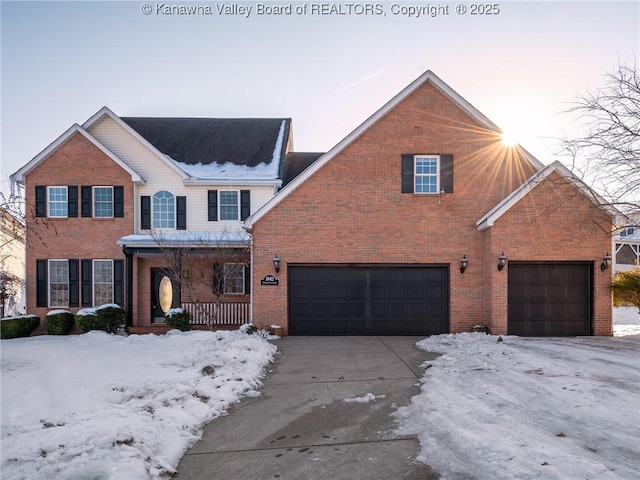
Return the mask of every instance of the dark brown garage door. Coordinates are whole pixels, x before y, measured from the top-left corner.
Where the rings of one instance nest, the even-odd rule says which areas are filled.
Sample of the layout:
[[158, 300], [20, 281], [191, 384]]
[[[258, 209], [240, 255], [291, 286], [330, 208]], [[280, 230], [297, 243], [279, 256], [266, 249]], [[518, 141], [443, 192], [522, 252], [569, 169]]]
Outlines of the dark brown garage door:
[[592, 286], [593, 266], [589, 264], [539, 263], [526, 264], [510, 263], [508, 267], [508, 333], [513, 335], [530, 336], [571, 336], [592, 334], [591, 324]]
[[289, 332], [294, 335], [427, 335], [448, 333], [448, 267], [438, 266], [383, 266], [362, 265], [358, 266], [289, 266]]

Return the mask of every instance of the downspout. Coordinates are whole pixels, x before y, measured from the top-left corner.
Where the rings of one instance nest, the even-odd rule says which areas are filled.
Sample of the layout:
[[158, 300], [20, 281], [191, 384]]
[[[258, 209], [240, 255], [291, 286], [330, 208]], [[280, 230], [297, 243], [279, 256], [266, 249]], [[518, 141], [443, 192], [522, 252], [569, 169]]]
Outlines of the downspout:
[[127, 327], [132, 326], [133, 300], [133, 254], [131, 250], [124, 245], [122, 249], [125, 256], [126, 284], [126, 323]]

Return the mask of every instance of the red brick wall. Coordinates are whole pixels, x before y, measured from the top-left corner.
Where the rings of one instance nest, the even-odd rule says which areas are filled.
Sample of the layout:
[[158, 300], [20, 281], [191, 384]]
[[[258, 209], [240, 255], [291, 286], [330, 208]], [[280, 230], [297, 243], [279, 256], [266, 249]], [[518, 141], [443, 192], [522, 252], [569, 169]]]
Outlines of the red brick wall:
[[[254, 248], [254, 282], [253, 301], [254, 323], [265, 328], [272, 324], [287, 326], [287, 265], [298, 263], [323, 263], [450, 264], [450, 327], [452, 332], [469, 331], [477, 323], [495, 323], [499, 332], [507, 325], [501, 320], [506, 313], [506, 275], [499, 276], [494, 264], [495, 248], [505, 248], [506, 254], [525, 257], [535, 255], [535, 250], [522, 243], [521, 251], [509, 250], [513, 243], [502, 245], [502, 239], [490, 238], [495, 232], [479, 232], [475, 222], [534, 173], [535, 169], [512, 150], [504, 147], [498, 136], [483, 129], [430, 84], [425, 84], [374, 125], [256, 223], [253, 230]], [[401, 157], [403, 153], [454, 154], [454, 192], [441, 195], [401, 194]], [[279, 286], [259, 286], [259, 279], [273, 272], [272, 259], [276, 253], [282, 260]], [[559, 259], [577, 256], [554, 243], [549, 249]], [[572, 218], [563, 218], [561, 222], [545, 227], [551, 230], [566, 229]], [[469, 267], [463, 275], [459, 271], [459, 263], [463, 253], [469, 258]], [[589, 252], [580, 254], [586, 256], [602, 249], [602, 241]], [[505, 238], [517, 229], [499, 230]], [[565, 203], [571, 211], [572, 199]], [[580, 244], [590, 241], [582, 237]]]
[[500, 273], [496, 267], [498, 257], [503, 250], [510, 261], [574, 261], [594, 264], [594, 335], [612, 335], [612, 295], [610, 289], [612, 270], [600, 271], [600, 265], [605, 254], [611, 251], [610, 219], [555, 171], [542, 183], [536, 187], [499, 219], [491, 229], [485, 261], [491, 276], [492, 295], [488, 300], [492, 309], [488, 319], [491, 323], [491, 330], [500, 333], [507, 333], [507, 290], [508, 266]]
[[[49, 308], [36, 306], [36, 259], [124, 259], [121, 247], [116, 244], [118, 238], [133, 233], [134, 196], [131, 176], [81, 134], [76, 133], [38, 165], [27, 175], [25, 189], [28, 222], [26, 255], [27, 309], [28, 313], [39, 315], [43, 318]], [[78, 218], [53, 218], [35, 219], [33, 215], [35, 200], [35, 186], [78, 186], [78, 193], [80, 197], [80, 186], [124, 186], [124, 218], [82, 218], [79, 211]], [[70, 310], [75, 313], [77, 307]]]

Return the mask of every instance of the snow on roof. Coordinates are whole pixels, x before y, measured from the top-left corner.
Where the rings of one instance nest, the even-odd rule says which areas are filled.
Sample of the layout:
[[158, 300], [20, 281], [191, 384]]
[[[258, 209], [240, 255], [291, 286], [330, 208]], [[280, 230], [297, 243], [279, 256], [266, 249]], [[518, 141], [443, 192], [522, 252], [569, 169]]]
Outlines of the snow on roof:
[[166, 246], [196, 247], [203, 246], [214, 246], [241, 245], [250, 243], [250, 235], [243, 231], [235, 232], [224, 231], [216, 232], [202, 232], [186, 231], [184, 232], [158, 233], [148, 234], [135, 234], [124, 236], [117, 240], [118, 245], [130, 247], [155, 248]]

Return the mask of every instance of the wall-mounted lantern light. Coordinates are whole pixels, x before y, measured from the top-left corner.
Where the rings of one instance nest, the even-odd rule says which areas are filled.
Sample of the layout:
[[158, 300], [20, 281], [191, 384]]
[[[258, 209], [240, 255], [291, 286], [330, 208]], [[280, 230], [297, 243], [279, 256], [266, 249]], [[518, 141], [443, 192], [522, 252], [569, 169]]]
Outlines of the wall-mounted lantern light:
[[280, 259], [277, 254], [276, 254], [273, 259], [273, 266], [276, 273], [279, 272], [280, 268]]
[[465, 254], [461, 259], [460, 262], [460, 273], [464, 273], [467, 267], [469, 262]]
[[603, 261], [601, 264], [601, 270], [604, 271], [608, 269], [612, 262], [612, 257], [608, 251], [607, 254], [604, 256]]
[[498, 258], [498, 263], [497, 265], [498, 271], [502, 271], [506, 265], [507, 261], [507, 258], [504, 252], [504, 250]]

